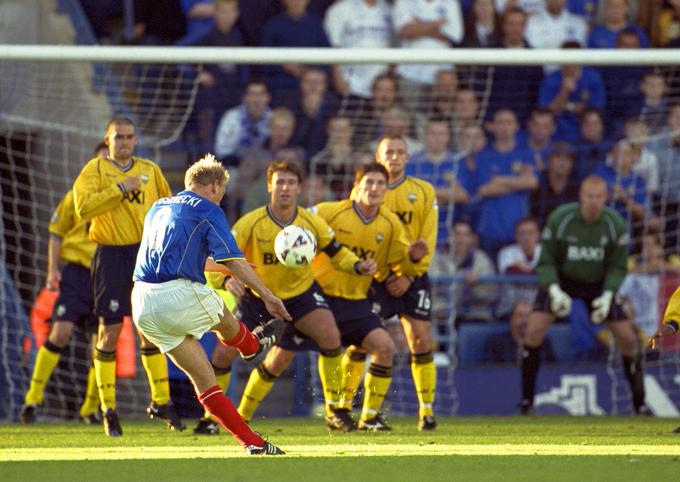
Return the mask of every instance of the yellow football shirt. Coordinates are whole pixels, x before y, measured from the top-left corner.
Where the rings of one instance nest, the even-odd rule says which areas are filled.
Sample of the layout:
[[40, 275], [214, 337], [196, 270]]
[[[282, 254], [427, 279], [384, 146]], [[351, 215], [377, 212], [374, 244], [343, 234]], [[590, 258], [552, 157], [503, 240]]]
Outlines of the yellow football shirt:
[[[76, 212], [84, 219], [91, 220], [90, 239], [96, 243], [106, 245], [129, 245], [141, 242], [144, 219], [148, 210], [154, 202], [160, 198], [170, 196], [171, 192], [168, 184], [159, 167], [153, 161], [134, 157], [126, 168], [122, 168], [112, 161], [103, 157], [95, 157], [86, 164], [74, 183], [74, 192]], [[118, 185], [129, 176], [135, 176], [140, 179], [141, 189], [123, 193]]]
[[680, 323], [680, 287], [677, 287], [670, 299], [668, 303], [665, 311], [663, 321], [665, 325], [671, 321], [675, 321], [676, 323]]
[[424, 239], [429, 249], [429, 253], [417, 264], [417, 275], [422, 275], [427, 271], [435, 251], [437, 231], [438, 213], [438, 208], [435, 191], [431, 184], [426, 181], [409, 176], [405, 176], [394, 184], [390, 184], [384, 198], [383, 205], [396, 214], [404, 227], [408, 241], [413, 242], [418, 239]]
[[[356, 207], [353, 201], [347, 199], [341, 201], [320, 203], [313, 210], [327, 221], [339, 242], [363, 260], [374, 259], [377, 265], [376, 280], [383, 281], [393, 271], [399, 272], [401, 264], [406, 275], [414, 275], [414, 265], [408, 261], [409, 244], [405, 236], [404, 229], [396, 215], [382, 207], [374, 217], [366, 218]], [[353, 273], [337, 271], [333, 268], [327, 255], [322, 253], [314, 261], [312, 265], [315, 277], [326, 295], [350, 299], [365, 299], [373, 278]]]
[[88, 237], [89, 223], [81, 218], [76, 213], [74, 203], [73, 191], [69, 190], [61, 201], [52, 215], [48, 229], [51, 235], [61, 239], [61, 250], [60, 257], [62, 261], [77, 264], [85, 267], [89, 269], [96, 245]]
[[285, 227], [292, 224], [308, 229], [317, 239], [317, 253], [324, 251], [331, 254], [333, 265], [343, 271], [353, 271], [355, 263], [361, 260], [349, 250], [340, 247], [335, 239], [333, 231], [321, 217], [299, 206], [295, 216], [287, 225], [275, 218], [267, 205], [246, 214], [233, 225], [232, 234], [248, 261], [254, 264], [256, 272], [270, 290], [278, 297], [285, 300], [300, 295], [310, 287], [314, 280], [311, 266], [304, 266], [297, 268], [291, 268], [279, 263], [274, 250], [274, 242], [277, 234]]

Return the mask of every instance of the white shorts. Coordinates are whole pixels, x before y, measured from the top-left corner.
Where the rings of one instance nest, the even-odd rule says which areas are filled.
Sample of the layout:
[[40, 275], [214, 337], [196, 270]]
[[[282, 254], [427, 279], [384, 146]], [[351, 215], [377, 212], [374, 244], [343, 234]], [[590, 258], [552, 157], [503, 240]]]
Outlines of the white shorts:
[[162, 283], [135, 282], [131, 297], [133, 322], [145, 337], [159, 348], [161, 352], [165, 353], [175, 348], [188, 336], [199, 339], [214, 326], [219, 323], [226, 307], [219, 295], [211, 287], [185, 279], [179, 279]]

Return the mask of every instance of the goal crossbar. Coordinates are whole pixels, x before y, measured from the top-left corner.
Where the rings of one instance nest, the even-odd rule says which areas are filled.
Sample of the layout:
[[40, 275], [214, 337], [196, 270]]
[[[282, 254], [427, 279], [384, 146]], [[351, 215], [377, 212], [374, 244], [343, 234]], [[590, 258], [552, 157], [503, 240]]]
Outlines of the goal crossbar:
[[357, 64], [388, 63], [401, 64], [450, 63], [460, 65], [537, 65], [552, 64], [561, 65], [570, 64], [593, 65], [678, 65], [680, 57], [676, 49], [623, 49], [601, 50], [571, 49], [431, 49], [368, 48], [364, 49], [322, 48], [241, 48], [193, 47], [87, 46], [23, 45], [2, 45], [0, 49], [0, 60], [27, 61], [47, 61], [52, 60], [67, 61], [163, 63], [221, 63], [225, 62], [249, 64], [303, 63], [308, 64]]

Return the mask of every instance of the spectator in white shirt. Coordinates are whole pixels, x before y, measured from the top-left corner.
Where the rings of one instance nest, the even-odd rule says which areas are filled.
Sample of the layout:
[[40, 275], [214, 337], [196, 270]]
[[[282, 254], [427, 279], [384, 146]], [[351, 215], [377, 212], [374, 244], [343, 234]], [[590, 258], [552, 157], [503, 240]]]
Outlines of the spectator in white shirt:
[[645, 181], [645, 186], [649, 194], [656, 194], [659, 189], [659, 168], [657, 156], [646, 144], [649, 137], [649, 130], [647, 124], [641, 119], [633, 118], [626, 121], [624, 127], [624, 131], [626, 139], [631, 142], [636, 159], [634, 163], [632, 171], [636, 174], [641, 176]]
[[246, 87], [242, 104], [225, 112], [218, 126], [215, 138], [215, 153], [221, 159], [222, 163], [228, 166], [238, 165], [240, 153], [245, 149], [261, 146], [269, 136], [269, 118], [272, 110], [269, 106], [270, 96], [265, 83], [260, 81], [250, 81]]
[[[541, 251], [539, 226], [533, 218], [525, 217], [517, 222], [515, 229], [515, 235], [516, 243], [502, 248], [498, 255], [498, 270], [499, 274], [516, 275], [534, 275]], [[533, 283], [512, 282], [503, 286], [501, 290], [501, 299], [498, 304], [497, 311], [498, 316], [502, 317], [509, 313], [515, 303], [522, 299], [533, 301], [537, 292], [537, 285]]]
[[[415, 49], [437, 48], [442, 49], [450, 48], [452, 43], [460, 43], [463, 37], [463, 18], [459, 0], [396, 0], [393, 11], [393, 23], [395, 31], [400, 40], [401, 47]], [[397, 74], [401, 77], [400, 88], [401, 92], [410, 94], [404, 99], [410, 112], [422, 107], [423, 97], [428, 94], [428, 89], [434, 83], [436, 72], [445, 69], [450, 69], [451, 65], [441, 64], [435, 65], [413, 64], [402, 64], [397, 67]]]
[[[324, 28], [332, 46], [338, 48], [383, 48], [390, 47], [392, 32], [392, 27], [390, 22], [391, 8], [384, 0], [339, 0], [328, 9], [324, 21]], [[371, 95], [371, 88], [376, 77], [387, 71], [387, 65], [381, 64], [347, 64], [334, 67], [333, 78], [335, 90], [342, 95], [353, 95], [368, 99]]]
[[580, 16], [570, 13], [565, 7], [566, 0], [545, 0], [545, 8], [529, 18], [526, 29], [525, 37], [532, 48], [560, 48], [566, 41], [576, 41], [582, 46], [586, 45], [588, 30], [587, 22]]

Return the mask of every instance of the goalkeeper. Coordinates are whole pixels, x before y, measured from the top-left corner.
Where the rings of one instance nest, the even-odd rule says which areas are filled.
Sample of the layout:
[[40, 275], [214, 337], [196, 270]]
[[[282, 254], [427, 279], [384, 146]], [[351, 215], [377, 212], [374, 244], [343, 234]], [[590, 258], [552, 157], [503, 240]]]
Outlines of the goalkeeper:
[[529, 414], [532, 410], [536, 378], [540, 363], [540, 353], [546, 331], [556, 318], [565, 318], [570, 314], [573, 298], [581, 299], [589, 310], [591, 321], [596, 324], [605, 322], [622, 354], [623, 368], [631, 390], [635, 413], [649, 415], [650, 411], [644, 403], [645, 397], [640, 351], [633, 324], [616, 295], [618, 289], [627, 273], [627, 263], [629, 238], [624, 220], [613, 210], [605, 206], [607, 199], [607, 187], [604, 179], [591, 174], [582, 181], [580, 192], [580, 202], [562, 205], [551, 214], [543, 231], [542, 250], [537, 269], [540, 289], [527, 325], [521, 361], [522, 387], [521, 414]]

